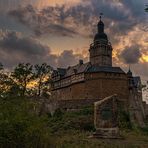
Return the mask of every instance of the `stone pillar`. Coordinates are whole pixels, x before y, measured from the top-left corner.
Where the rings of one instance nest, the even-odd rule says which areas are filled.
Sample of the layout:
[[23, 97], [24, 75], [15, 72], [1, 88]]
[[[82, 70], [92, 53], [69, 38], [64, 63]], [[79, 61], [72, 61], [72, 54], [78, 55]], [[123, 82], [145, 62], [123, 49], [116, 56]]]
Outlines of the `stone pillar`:
[[117, 95], [112, 95], [114, 96], [110, 96], [100, 101], [96, 102], [95, 101], [94, 108], [94, 123], [96, 131], [93, 136], [95, 137], [102, 138], [120, 138], [120, 135], [118, 125], [118, 110]]

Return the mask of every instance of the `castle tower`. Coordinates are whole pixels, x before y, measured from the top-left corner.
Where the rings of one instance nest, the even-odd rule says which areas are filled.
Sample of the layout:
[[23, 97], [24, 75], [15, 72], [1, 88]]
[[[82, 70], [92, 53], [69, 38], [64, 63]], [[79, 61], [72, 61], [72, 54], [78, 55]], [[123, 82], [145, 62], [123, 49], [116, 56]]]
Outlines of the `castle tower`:
[[112, 50], [113, 50], [111, 45], [106, 34], [104, 32], [104, 24], [101, 19], [101, 15], [100, 17], [100, 20], [98, 24], [98, 32], [95, 36], [94, 41], [90, 46], [89, 52], [90, 54], [90, 61], [92, 65], [99, 66], [105, 66], [112, 67]]

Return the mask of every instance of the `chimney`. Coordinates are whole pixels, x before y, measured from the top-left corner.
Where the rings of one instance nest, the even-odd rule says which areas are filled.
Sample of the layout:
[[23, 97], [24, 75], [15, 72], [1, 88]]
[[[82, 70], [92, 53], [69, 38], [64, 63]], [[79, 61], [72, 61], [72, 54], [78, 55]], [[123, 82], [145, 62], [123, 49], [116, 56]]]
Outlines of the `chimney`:
[[79, 64], [82, 65], [83, 65], [83, 60], [79, 60]]

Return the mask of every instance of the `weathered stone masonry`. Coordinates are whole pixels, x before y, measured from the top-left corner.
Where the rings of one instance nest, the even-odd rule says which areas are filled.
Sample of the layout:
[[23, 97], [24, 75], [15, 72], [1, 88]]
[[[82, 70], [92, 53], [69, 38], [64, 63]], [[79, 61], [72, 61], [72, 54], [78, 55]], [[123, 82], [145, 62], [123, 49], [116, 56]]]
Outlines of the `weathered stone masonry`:
[[[83, 79], [82, 79], [78, 82], [77, 82], [79, 79], [79, 75], [77, 81], [74, 83], [72, 83], [67, 86], [60, 84], [62, 82], [58, 81], [56, 82], [59, 83], [59, 87], [61, 87], [54, 90], [54, 94], [61, 100], [65, 100], [82, 99], [94, 99], [98, 98], [98, 100], [102, 98], [104, 98], [113, 94], [118, 94], [121, 100], [126, 100], [127, 102], [126, 98], [128, 98], [128, 83], [127, 78], [125, 74], [117, 73], [105, 73], [102, 72], [98, 73], [83, 73]], [[74, 76], [77, 77], [77, 75]], [[73, 75], [72, 77], [74, 77]], [[68, 79], [70, 79], [69, 77]], [[66, 79], [65, 81], [67, 81]]]

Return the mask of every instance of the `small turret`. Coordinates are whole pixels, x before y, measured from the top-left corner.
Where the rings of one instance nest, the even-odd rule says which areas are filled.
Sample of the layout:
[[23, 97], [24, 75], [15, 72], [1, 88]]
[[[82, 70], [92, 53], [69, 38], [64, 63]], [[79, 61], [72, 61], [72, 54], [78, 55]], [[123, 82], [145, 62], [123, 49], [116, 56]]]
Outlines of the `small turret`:
[[130, 67], [129, 65], [129, 69], [127, 73], [127, 74], [129, 81], [129, 89], [132, 89], [134, 86], [134, 81], [132, 72], [130, 68]]
[[131, 71], [130, 67], [129, 65], [129, 69], [127, 73], [128, 77], [133, 77], [133, 75]]

